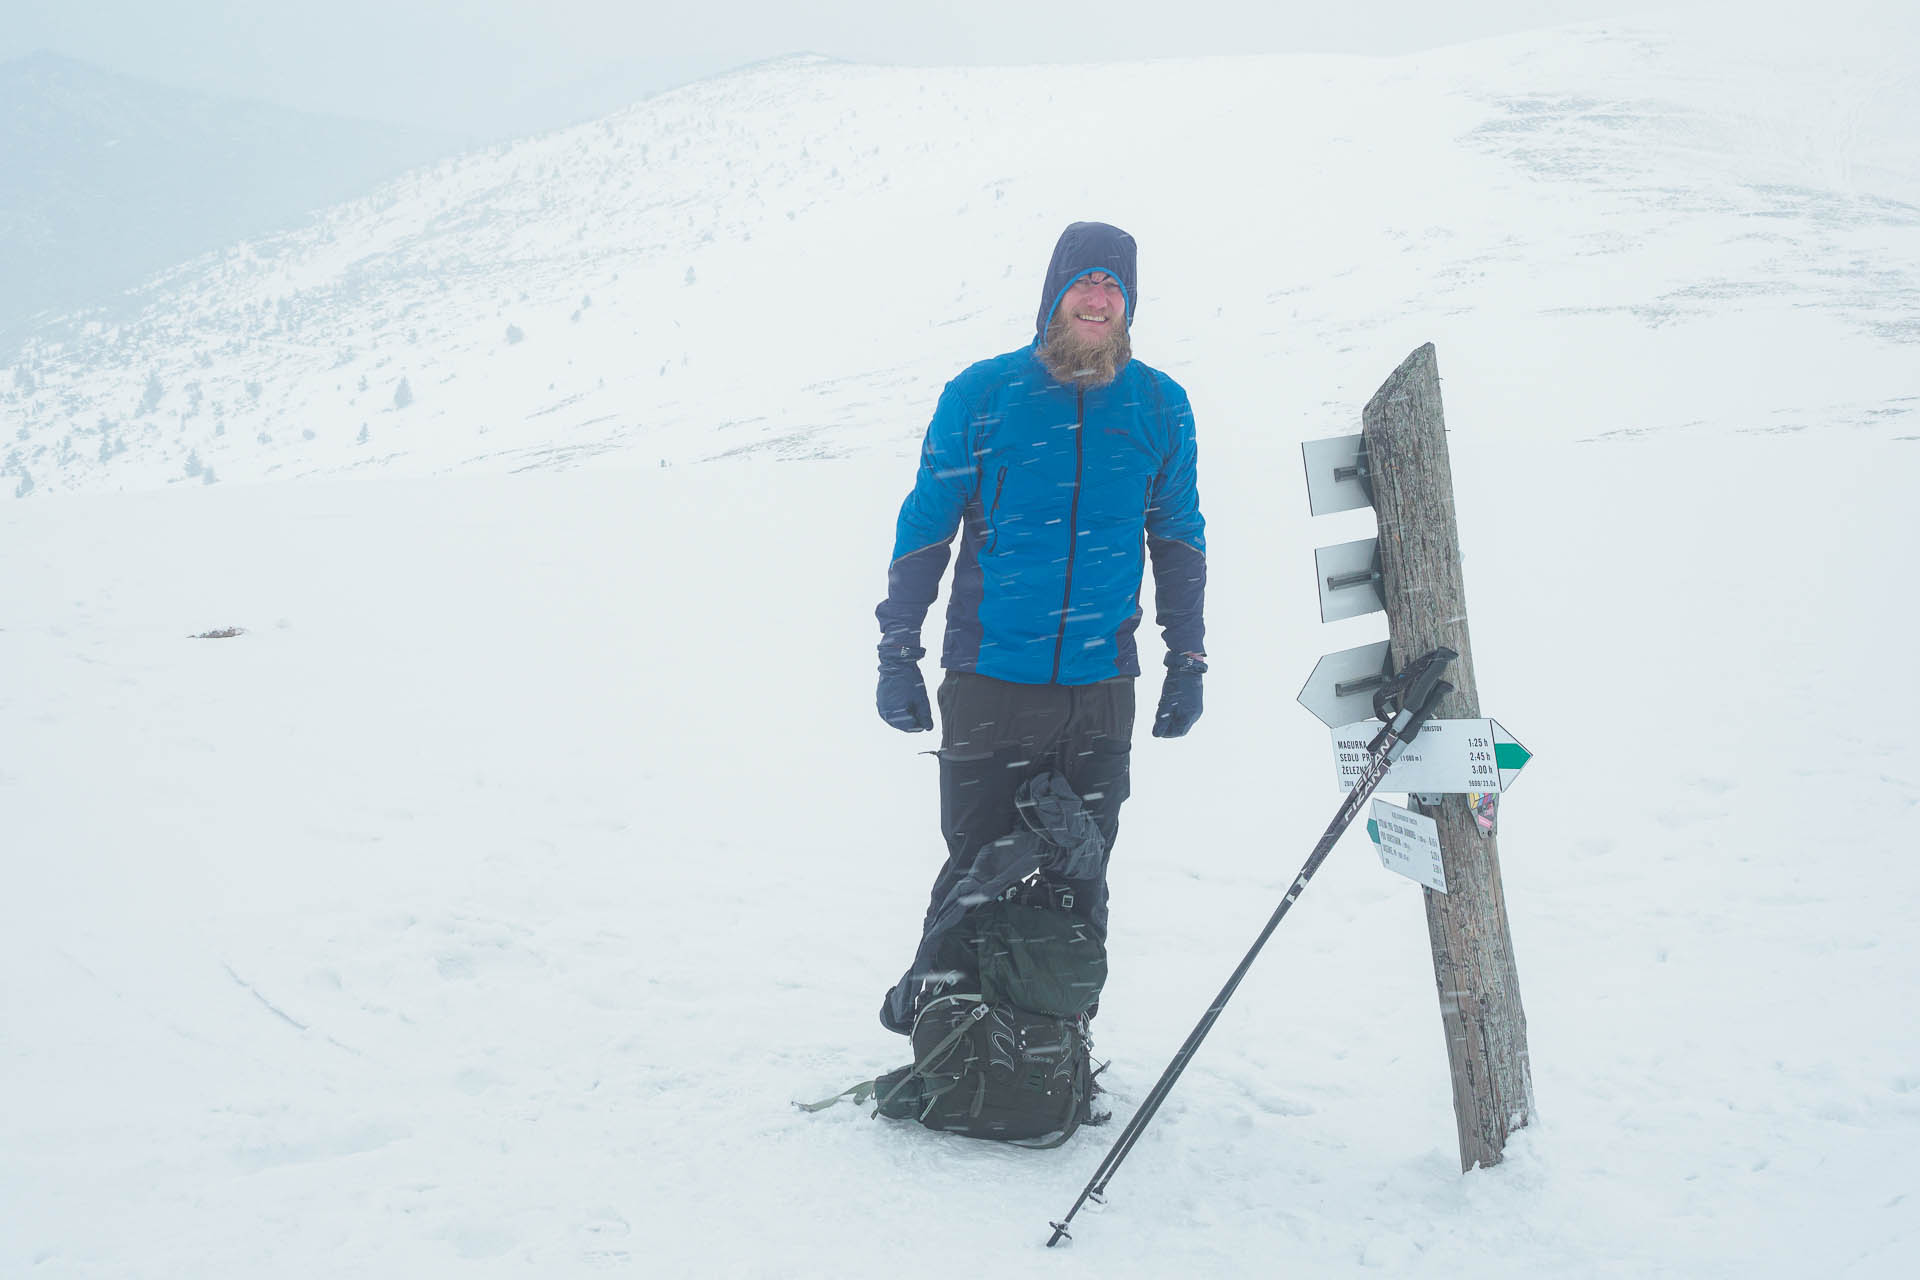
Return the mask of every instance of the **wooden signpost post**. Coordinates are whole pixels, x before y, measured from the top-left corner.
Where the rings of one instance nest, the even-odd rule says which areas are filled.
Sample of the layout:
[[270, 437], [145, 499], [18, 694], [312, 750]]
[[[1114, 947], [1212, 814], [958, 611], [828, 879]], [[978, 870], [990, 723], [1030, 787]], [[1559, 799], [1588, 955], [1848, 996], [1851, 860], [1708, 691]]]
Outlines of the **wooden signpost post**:
[[[1318, 560], [1324, 619], [1380, 610], [1388, 615], [1390, 656], [1401, 661], [1443, 645], [1459, 654], [1448, 675], [1455, 688], [1436, 711], [1440, 719], [1494, 725], [1482, 717], [1473, 663], [1437, 365], [1430, 343], [1408, 356], [1364, 408], [1362, 436], [1312, 442], [1303, 448], [1315, 514], [1372, 504], [1378, 519], [1377, 540], [1324, 549]], [[1500, 1162], [1509, 1133], [1530, 1123], [1534, 1110], [1526, 1033], [1491, 821], [1477, 821], [1463, 782], [1410, 795], [1410, 807], [1437, 827], [1446, 891], [1424, 890], [1435, 977], [1450, 1065], [1462, 1170]], [[1324, 660], [1301, 700], [1324, 719], [1359, 703], [1377, 658], [1369, 646]], [[1497, 788], [1528, 757], [1510, 738], [1500, 746]]]

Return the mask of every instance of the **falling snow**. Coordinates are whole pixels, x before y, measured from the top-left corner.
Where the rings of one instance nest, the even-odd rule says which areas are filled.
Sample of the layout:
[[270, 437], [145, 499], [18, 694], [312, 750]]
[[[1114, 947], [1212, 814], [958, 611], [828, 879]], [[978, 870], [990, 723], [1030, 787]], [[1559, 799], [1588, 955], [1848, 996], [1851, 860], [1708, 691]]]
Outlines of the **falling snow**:
[[[325, 214], [317, 229], [204, 259], [149, 285], [127, 324], [47, 328], [0, 370], [0, 1086], [0, 1273], [25, 1276], [970, 1275], [1898, 1276], [1920, 1251], [1919, 863], [1911, 852], [1920, 778], [1903, 644], [1920, 626], [1908, 575], [1920, 447], [1920, 118], [1901, 49], [1803, 50], [1612, 25], [1505, 38], [1397, 60], [1261, 57], [1094, 69], [892, 70], [795, 59], [688, 87], [599, 122], [453, 161]], [[1186, 740], [1135, 739], [1134, 789], [1113, 861], [1112, 973], [1095, 1031], [1113, 1106], [1128, 1115], [1264, 922], [1338, 802], [1326, 731], [1292, 699], [1320, 654], [1380, 638], [1378, 616], [1318, 623], [1311, 548], [1369, 535], [1369, 512], [1308, 519], [1298, 442], [1358, 430], [1358, 408], [1410, 349], [1438, 345], [1482, 703], [1536, 753], [1500, 809], [1500, 848], [1539, 1109], [1501, 1166], [1461, 1177], [1421, 896], [1351, 835], [1314, 880], [1069, 1250], [1041, 1247], [1116, 1130], [1086, 1130], [1057, 1152], [1016, 1151], [834, 1111], [793, 1110], [904, 1060], [875, 1011], [912, 951], [939, 849], [932, 760], [872, 715], [873, 609], [921, 430], [944, 378], [1024, 339], [1052, 236], [1077, 217], [1112, 219], [1142, 243], [1136, 352], [1189, 386], [1198, 416], [1210, 559], [1208, 713]], [[1070, 104], [1122, 94], [1111, 128]]]

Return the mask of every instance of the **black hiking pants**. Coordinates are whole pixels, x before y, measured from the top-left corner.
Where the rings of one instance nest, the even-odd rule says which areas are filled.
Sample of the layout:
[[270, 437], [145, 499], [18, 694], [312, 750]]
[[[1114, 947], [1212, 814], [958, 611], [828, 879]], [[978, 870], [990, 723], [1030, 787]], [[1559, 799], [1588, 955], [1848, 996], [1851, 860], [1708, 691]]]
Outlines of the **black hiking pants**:
[[[966, 672], [948, 672], [938, 690], [942, 743], [939, 753], [942, 828], [949, 855], [932, 888], [927, 922], [985, 845], [1019, 828], [1013, 797], [1021, 782], [1045, 770], [1060, 774], [1081, 798], [1110, 853], [1117, 835], [1119, 810], [1129, 794], [1130, 743], [1135, 714], [1134, 677], [1123, 677], [1081, 686], [1017, 684]], [[1106, 857], [1096, 878], [1066, 883], [1074, 894], [1073, 912], [1088, 920], [1104, 941], [1107, 924]]]

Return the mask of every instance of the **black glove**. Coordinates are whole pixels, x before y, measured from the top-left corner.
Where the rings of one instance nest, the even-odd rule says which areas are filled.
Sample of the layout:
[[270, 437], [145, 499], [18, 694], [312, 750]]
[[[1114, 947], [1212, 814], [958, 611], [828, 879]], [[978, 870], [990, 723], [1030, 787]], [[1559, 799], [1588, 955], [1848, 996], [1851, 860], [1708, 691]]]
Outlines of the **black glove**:
[[1200, 717], [1203, 709], [1202, 678], [1208, 667], [1202, 656], [1192, 654], [1169, 654], [1165, 661], [1167, 670], [1151, 734], [1157, 738], [1177, 738], [1185, 735]]
[[924, 656], [924, 649], [916, 646], [884, 645], [880, 649], [879, 674], [876, 698], [878, 714], [889, 725], [904, 732], [930, 731], [935, 727], [926, 688], [917, 661]]

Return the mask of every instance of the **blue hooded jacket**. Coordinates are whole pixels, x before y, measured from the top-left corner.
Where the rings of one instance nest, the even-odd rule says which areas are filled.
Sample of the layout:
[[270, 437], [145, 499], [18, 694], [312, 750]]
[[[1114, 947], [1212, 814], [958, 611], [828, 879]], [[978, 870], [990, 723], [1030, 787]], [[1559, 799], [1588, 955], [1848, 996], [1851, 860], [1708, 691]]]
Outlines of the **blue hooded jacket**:
[[1186, 393], [1172, 378], [1133, 359], [1104, 387], [1057, 382], [1039, 359], [1038, 348], [1059, 301], [1073, 281], [1092, 271], [1108, 272], [1122, 283], [1129, 323], [1137, 306], [1136, 254], [1131, 236], [1103, 223], [1074, 223], [1061, 237], [1046, 275], [1034, 343], [969, 367], [945, 387], [927, 432], [916, 482], [900, 511], [886, 597], [877, 609], [884, 653], [919, 647], [924, 614], [937, 596], [955, 532], [960, 532], [941, 665], [1018, 683], [1078, 685], [1140, 673], [1134, 634], [1142, 615], [1140, 593], [1149, 555], [1154, 568], [1157, 620], [1170, 653], [1204, 653], [1205, 525], [1198, 505], [1194, 422]]

